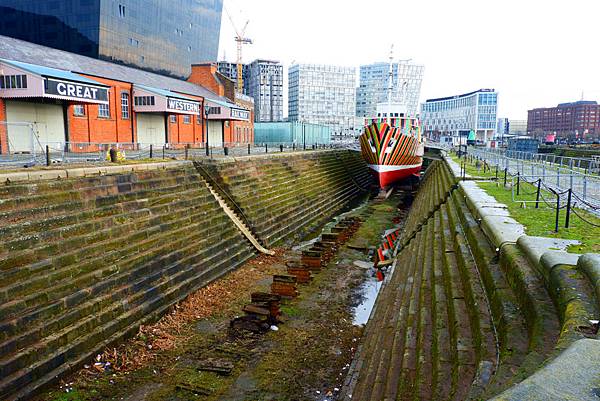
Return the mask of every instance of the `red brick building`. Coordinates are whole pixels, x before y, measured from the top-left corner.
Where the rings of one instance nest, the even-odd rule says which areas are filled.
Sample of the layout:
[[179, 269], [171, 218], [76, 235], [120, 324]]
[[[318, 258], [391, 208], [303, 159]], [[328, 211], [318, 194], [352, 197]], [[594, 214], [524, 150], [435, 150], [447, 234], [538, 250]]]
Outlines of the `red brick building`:
[[151, 144], [170, 147], [189, 145], [196, 147], [204, 146], [208, 138], [210, 146], [221, 146], [234, 140], [235, 124], [252, 125], [252, 107], [247, 108], [233, 102], [233, 86], [213, 84], [209, 87], [70, 53], [0, 36], [0, 152], [29, 152], [35, 145], [43, 148], [46, 144], [52, 149], [84, 150], [92, 144], [130, 144], [140, 148]]
[[600, 134], [600, 106], [594, 101], [578, 101], [576, 102], [559, 104], [558, 106], [550, 108], [539, 108], [528, 111], [527, 131], [532, 135], [539, 136], [556, 132], [560, 136], [573, 138], [578, 137], [583, 138], [584, 136], [597, 138]]
[[192, 65], [192, 71], [188, 81], [207, 88], [216, 93], [227, 98], [241, 108], [250, 111], [250, 116], [248, 120], [238, 120], [225, 123], [225, 141], [229, 143], [237, 143], [242, 144], [254, 142], [254, 101], [251, 97], [235, 92], [235, 82], [218, 71], [216, 63], [201, 63]]

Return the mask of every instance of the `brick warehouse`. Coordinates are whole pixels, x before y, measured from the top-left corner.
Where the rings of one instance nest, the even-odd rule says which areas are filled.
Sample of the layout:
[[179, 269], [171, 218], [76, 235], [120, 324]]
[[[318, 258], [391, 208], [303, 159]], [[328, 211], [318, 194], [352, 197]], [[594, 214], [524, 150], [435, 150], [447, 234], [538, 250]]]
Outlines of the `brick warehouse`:
[[[186, 144], [196, 147], [204, 146], [208, 137], [210, 146], [222, 146], [230, 142], [253, 143], [253, 104], [237, 98], [234, 91], [224, 90], [224, 84], [216, 92], [199, 80], [184, 81], [124, 66], [41, 46], [0, 35], [0, 152], [29, 152], [35, 142], [40, 146], [48, 145], [53, 148], [83, 149], [90, 144], [130, 144], [168, 146], [177, 147]], [[32, 137], [30, 126], [38, 138]]]
[[537, 108], [528, 111], [527, 130], [531, 135], [538, 136], [550, 133], [555, 133], [561, 136], [575, 138], [580, 136], [590, 135], [596, 138], [600, 133], [600, 106], [594, 101], [576, 101], [578, 102], [564, 103], [560, 104], [555, 107], [545, 108]]

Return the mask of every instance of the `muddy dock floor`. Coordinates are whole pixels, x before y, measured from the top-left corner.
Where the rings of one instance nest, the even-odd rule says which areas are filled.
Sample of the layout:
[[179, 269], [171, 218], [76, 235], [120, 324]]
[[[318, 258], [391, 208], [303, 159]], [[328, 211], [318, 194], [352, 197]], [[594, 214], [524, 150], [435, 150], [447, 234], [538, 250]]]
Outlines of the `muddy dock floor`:
[[[285, 273], [285, 262], [298, 257], [300, 250], [296, 248], [277, 248], [275, 256], [257, 256], [240, 268], [191, 295], [153, 325], [142, 327], [135, 337], [103, 352], [77, 372], [39, 396], [36, 400], [69, 401], [125, 400], [136, 401], [221, 400], [225, 401], [306, 400], [335, 400], [342, 385], [356, 349], [359, 345], [363, 327], [353, 324], [354, 309], [361, 301], [361, 289], [366, 280], [372, 280], [370, 271], [356, 265], [354, 261], [369, 261], [368, 250], [380, 245], [382, 232], [394, 226], [405, 213], [397, 208], [402, 202], [402, 193], [383, 201], [370, 201], [345, 215], [360, 217], [363, 221], [359, 229], [348, 243], [340, 248], [334, 258], [307, 284], [299, 285], [299, 297], [282, 302], [282, 323], [262, 334], [230, 329], [229, 321], [242, 314], [242, 307], [250, 302], [250, 293], [259, 291], [269, 292], [272, 275]], [[213, 371], [199, 369], [207, 365], [219, 367]]]

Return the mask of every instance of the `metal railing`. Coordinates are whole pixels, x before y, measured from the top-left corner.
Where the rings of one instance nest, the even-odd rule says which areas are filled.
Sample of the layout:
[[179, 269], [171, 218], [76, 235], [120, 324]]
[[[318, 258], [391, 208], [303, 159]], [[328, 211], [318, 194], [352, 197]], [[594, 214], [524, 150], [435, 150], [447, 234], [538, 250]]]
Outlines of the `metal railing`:
[[[566, 167], [562, 164], [554, 162], [552, 158], [542, 158], [537, 154], [528, 153], [528, 158], [523, 154], [504, 153], [487, 149], [469, 148], [468, 153], [472, 156], [484, 161], [489, 165], [496, 166], [512, 175], [518, 174], [523, 177], [527, 176], [532, 180], [541, 179], [544, 184], [557, 192], [562, 192], [569, 189], [583, 200], [596, 207], [600, 207], [600, 176], [586, 172], [591, 170], [580, 162], [588, 159], [562, 158], [561, 162], [569, 161]], [[519, 158], [510, 156], [521, 156]]]
[[321, 144], [317, 143], [302, 145], [295, 143], [266, 142], [258, 143], [227, 142], [206, 148], [205, 143], [102, 143], [80, 142], [42, 142], [33, 132], [30, 141], [16, 152], [9, 142], [4, 149], [0, 148], [0, 167], [18, 167], [40, 165], [49, 165], [63, 163], [97, 163], [111, 161], [110, 150], [116, 151], [116, 160], [175, 159], [181, 159], [210, 157], [237, 156], [268, 153], [310, 151], [320, 149], [345, 148], [346, 144]]

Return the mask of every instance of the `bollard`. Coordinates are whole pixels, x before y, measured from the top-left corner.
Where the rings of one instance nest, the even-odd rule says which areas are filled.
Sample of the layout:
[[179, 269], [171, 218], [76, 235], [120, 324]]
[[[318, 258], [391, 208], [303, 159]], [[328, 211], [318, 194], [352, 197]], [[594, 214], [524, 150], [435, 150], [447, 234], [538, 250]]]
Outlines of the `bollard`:
[[228, 156], [229, 152], [229, 148], [226, 146], [225, 145], [223, 149], [224, 153], [224, 156]]
[[536, 197], [536, 204], [535, 208], [538, 209], [539, 207], [539, 201], [540, 197], [541, 185], [542, 180], [540, 179], [538, 179], [538, 183]]
[[206, 156], [209, 156], [210, 154], [210, 149], [208, 145], [208, 143], [206, 143], [205, 150]]
[[186, 144], [184, 149], [185, 155], [185, 160], [188, 160], [189, 152], [189, 144]]
[[572, 196], [572, 190], [571, 187], [568, 191], [568, 195], [566, 211], [565, 224], [565, 228], [569, 228], [570, 217], [570, 213]]
[[111, 163], [117, 163], [117, 150], [115, 148], [111, 148], [109, 152], [110, 159]]
[[249, 156], [251, 153], [251, 146], [249, 142], [248, 144], [248, 150], [247, 151]]
[[555, 232], [557, 233], [559, 229], [559, 221], [560, 203], [560, 196], [559, 194], [555, 192], [555, 193], [557, 197], [556, 209], [555, 224]]
[[268, 145], [269, 144], [265, 143], [265, 153], [268, 153]]
[[150, 144], [150, 148], [149, 157], [151, 160], [153, 157], [153, 146], [154, 145]]
[[280, 152], [283, 152], [283, 146], [284, 145], [280, 144]]
[[45, 150], [46, 148], [46, 166], [50, 166], [51, 164], [51, 160], [49, 152], [49, 145], [46, 145]]
[[296, 143], [293, 143], [293, 145], [292, 150], [295, 151], [295, 147], [296, 149], [295, 144]]

